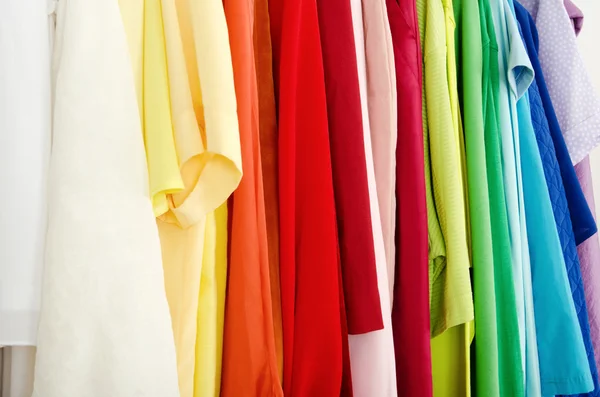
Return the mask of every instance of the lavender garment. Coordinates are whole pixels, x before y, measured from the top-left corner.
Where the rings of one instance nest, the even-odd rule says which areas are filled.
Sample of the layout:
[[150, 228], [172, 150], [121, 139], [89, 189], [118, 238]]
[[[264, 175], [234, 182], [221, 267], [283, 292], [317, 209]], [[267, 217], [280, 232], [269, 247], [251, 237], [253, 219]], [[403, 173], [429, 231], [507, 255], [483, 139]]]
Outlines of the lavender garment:
[[[581, 273], [584, 280], [584, 287], [589, 318], [590, 331], [594, 349], [597, 367], [600, 366], [600, 289], [593, 287], [600, 285], [600, 241], [597, 234], [590, 238], [578, 246], [578, 253], [580, 260]], [[595, 218], [595, 202], [590, 161], [587, 155], [580, 163], [575, 166], [577, 177], [580, 183], [589, 206]], [[573, 26], [576, 35], [579, 34], [583, 26], [584, 16], [581, 10], [570, 0], [565, 0], [564, 4]]]
[[526, 7], [534, 19], [538, 30], [540, 46], [538, 54], [555, 110], [573, 163], [577, 164], [587, 156], [600, 142], [600, 99], [594, 89], [589, 75], [586, 70], [576, 42], [576, 37], [573, 31], [573, 24], [565, 7], [563, 0], [519, 0], [522, 5]]
[[583, 26], [584, 16], [582, 11], [570, 0], [564, 0], [564, 5], [570, 18], [576, 35], [579, 34]]

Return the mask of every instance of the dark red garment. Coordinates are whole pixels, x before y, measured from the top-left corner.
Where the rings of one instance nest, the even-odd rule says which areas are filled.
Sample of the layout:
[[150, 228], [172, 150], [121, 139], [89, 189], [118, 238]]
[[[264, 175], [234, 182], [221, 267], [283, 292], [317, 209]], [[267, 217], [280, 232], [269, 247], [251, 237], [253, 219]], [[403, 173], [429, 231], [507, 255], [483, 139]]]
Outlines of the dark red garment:
[[279, 141], [280, 245], [280, 266], [284, 354], [284, 394], [289, 397], [334, 397], [340, 395], [342, 383], [343, 349], [337, 232], [332, 176], [323, 66], [316, 4], [316, 0], [270, 0], [270, 9], [275, 79], [278, 99]]
[[398, 136], [396, 158], [397, 231], [396, 236], [397, 254], [392, 321], [396, 359], [396, 369], [399, 396], [432, 397], [432, 391], [428, 265], [428, 246], [427, 217], [424, 163], [422, 107], [422, 74], [420, 46], [415, 0], [386, 0], [394, 50], [397, 85], [398, 120]]
[[383, 324], [377, 278], [366, 164], [360, 95], [351, 9], [349, 0], [317, 0], [320, 34], [323, 58], [332, 167], [344, 292], [349, 334], [360, 334], [383, 329]]

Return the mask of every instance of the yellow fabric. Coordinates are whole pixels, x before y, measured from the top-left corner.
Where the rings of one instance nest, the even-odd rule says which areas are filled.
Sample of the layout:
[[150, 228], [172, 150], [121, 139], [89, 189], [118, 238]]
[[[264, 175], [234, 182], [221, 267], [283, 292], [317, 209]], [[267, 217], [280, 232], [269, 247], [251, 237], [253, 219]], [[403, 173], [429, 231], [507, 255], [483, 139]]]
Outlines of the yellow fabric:
[[[196, 362], [196, 339], [203, 340], [202, 346], [216, 346], [219, 352], [202, 364], [201, 371], [211, 371], [216, 384], [220, 383], [220, 350], [222, 346], [222, 320], [224, 313], [223, 276], [226, 272], [226, 239], [227, 217], [224, 203], [238, 185], [242, 175], [240, 146], [232, 68], [226, 24], [222, 4], [216, 0], [189, 3], [185, 0], [119, 0], [130, 49], [147, 153], [151, 193], [161, 241], [166, 292], [171, 313], [174, 338], [177, 350], [178, 372], [181, 397], [191, 397], [194, 393], [194, 378]], [[217, 331], [197, 334], [198, 324]], [[201, 278], [204, 274], [208, 278], [201, 293]], [[198, 315], [199, 307], [212, 309]], [[220, 206], [224, 207], [216, 214], [212, 213]], [[208, 253], [204, 258], [205, 239]], [[221, 255], [214, 256], [218, 248]], [[205, 356], [201, 348], [198, 354]]]
[[427, 9], [424, 56], [425, 80], [425, 94], [427, 105], [433, 187], [435, 203], [446, 246], [446, 263], [444, 267], [434, 269], [430, 276], [431, 290], [431, 307], [432, 335], [438, 335], [448, 328], [465, 323], [473, 319], [473, 307], [470, 278], [465, 213], [465, 206], [460, 149], [455, 126], [449, 83], [447, 57], [447, 47], [453, 52], [455, 48], [447, 46], [447, 33], [453, 36], [453, 29], [449, 33], [446, 29], [444, 10], [441, 0], [430, 0], [427, 5]]
[[177, 347], [181, 397], [210, 396], [220, 385], [220, 377], [224, 308], [224, 285], [227, 268], [227, 223], [226, 200], [236, 188], [242, 176], [240, 144], [231, 58], [223, 8], [219, 1], [162, 0], [167, 42], [167, 48], [176, 148], [181, 160], [181, 172], [186, 190], [171, 196], [170, 210], [159, 219], [168, 298], [172, 309], [173, 323]]
[[143, 72], [143, 118], [144, 138], [147, 155], [150, 191], [155, 215], [159, 216], [168, 211], [169, 207], [166, 194], [174, 193], [183, 189], [184, 185], [181, 178], [173, 134], [169, 93], [169, 83], [167, 73], [165, 42], [161, 12], [160, 0], [145, 1], [144, 17]]
[[470, 261], [468, 238], [466, 183], [466, 169], [460, 107], [458, 96], [454, 35], [455, 23], [451, 0], [433, 0], [429, 2], [425, 52], [426, 92], [430, 132], [435, 199], [446, 244], [447, 260], [445, 272], [434, 278], [432, 297], [437, 298], [432, 326], [443, 333], [431, 340], [434, 397], [470, 396], [470, 345], [473, 335], [473, 306], [469, 271]]
[[228, 223], [227, 203], [225, 203], [207, 217], [204, 251], [199, 300], [198, 305], [198, 329], [196, 343], [196, 364], [194, 386], [194, 396], [217, 397], [220, 393], [225, 301], [227, 278], [227, 261]]
[[471, 397], [471, 392], [470, 385], [471, 381], [470, 376], [470, 345], [472, 341], [474, 332], [473, 325], [473, 321], [468, 324], [462, 324], [451, 328], [431, 341], [432, 357], [433, 393], [434, 397]]

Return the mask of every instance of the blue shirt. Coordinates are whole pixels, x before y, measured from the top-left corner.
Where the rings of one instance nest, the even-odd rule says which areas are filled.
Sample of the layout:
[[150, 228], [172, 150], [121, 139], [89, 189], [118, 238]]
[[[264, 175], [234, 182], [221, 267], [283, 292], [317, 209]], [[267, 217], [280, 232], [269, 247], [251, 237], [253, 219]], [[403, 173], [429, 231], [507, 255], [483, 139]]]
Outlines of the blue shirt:
[[[579, 262], [575, 242], [575, 238], [560, 165], [557, 156], [548, 119], [556, 118], [552, 104], [548, 96], [545, 107], [539, 91], [537, 81], [543, 83], [545, 88], [544, 77], [538, 61], [534, 37], [537, 37], [535, 26], [532, 19], [525, 8], [515, 2], [516, 15], [521, 27], [522, 34], [533, 64], [536, 75], [536, 79], [529, 89], [531, 109], [531, 116], [550, 198], [570, 285], [570, 287], [587, 356], [588, 363], [594, 384], [594, 391], [585, 396], [596, 396], [600, 395], [596, 365], [591, 341], [587, 311]], [[569, 169], [574, 175], [574, 170], [569, 158], [567, 163], [563, 165], [563, 169]], [[566, 150], [562, 135], [558, 130], [558, 140]], [[576, 178], [577, 186], [580, 186]]]

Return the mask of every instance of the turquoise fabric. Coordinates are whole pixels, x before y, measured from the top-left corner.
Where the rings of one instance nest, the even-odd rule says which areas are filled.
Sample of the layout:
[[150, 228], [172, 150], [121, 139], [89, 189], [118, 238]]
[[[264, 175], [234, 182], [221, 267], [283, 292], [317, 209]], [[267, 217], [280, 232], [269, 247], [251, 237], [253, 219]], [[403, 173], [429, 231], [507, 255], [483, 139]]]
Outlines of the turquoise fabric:
[[494, 24], [499, 50], [500, 94], [499, 99], [499, 112], [504, 182], [511, 243], [511, 252], [519, 328], [523, 369], [525, 376], [525, 396], [541, 396], [541, 391], [535, 325], [535, 317], [533, 309], [533, 297], [526, 216], [525, 211], [518, 121], [516, 105], [518, 99], [527, 89], [533, 79], [533, 71], [517, 29], [515, 38], [516, 23], [509, 4], [507, 0], [490, 0]]
[[542, 395], [571, 394], [588, 392], [593, 389], [593, 384], [584, 344], [571, 292], [563, 254], [544, 173], [542, 162], [532, 124], [529, 96], [525, 94], [517, 104], [525, 202], [533, 284], [536, 328], [542, 391]]

